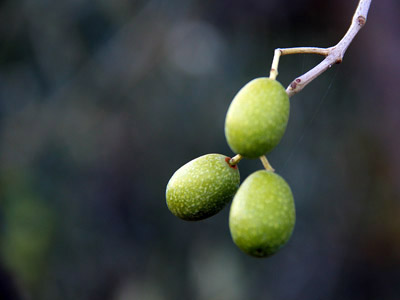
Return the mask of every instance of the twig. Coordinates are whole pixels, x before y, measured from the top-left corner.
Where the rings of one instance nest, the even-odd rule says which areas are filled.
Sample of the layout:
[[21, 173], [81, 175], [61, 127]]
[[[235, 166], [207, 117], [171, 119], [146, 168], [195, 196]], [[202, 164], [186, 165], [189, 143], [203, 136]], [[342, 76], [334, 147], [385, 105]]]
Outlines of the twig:
[[233, 166], [239, 163], [241, 159], [242, 161], [243, 157], [243, 156], [239, 154], [236, 155], [232, 158], [229, 160], [229, 164]]
[[270, 164], [266, 156], [264, 155], [265, 156], [261, 156], [260, 159], [265, 169], [268, 171], [274, 172], [275, 170]]
[[278, 69], [279, 59], [281, 55], [285, 55], [303, 53], [325, 55], [325, 59], [311, 70], [293, 80], [286, 90], [287, 93], [290, 97], [299, 92], [312, 81], [328, 69], [334, 64], [341, 63], [344, 55], [347, 49], [361, 28], [365, 25], [370, 5], [372, 0], [360, 0], [352, 20], [350, 27], [344, 36], [335, 46], [328, 48], [302, 47], [296, 48], [275, 49], [275, 51], [270, 74], [270, 78], [275, 79], [278, 74]]
[[294, 54], [299, 54], [303, 53], [308, 54], [316, 54], [326, 56], [329, 54], [329, 50], [325, 48], [305, 47], [298, 47], [294, 48], [281, 48], [275, 49], [273, 60], [270, 73], [270, 78], [275, 80], [278, 74], [278, 67], [280, 56]]

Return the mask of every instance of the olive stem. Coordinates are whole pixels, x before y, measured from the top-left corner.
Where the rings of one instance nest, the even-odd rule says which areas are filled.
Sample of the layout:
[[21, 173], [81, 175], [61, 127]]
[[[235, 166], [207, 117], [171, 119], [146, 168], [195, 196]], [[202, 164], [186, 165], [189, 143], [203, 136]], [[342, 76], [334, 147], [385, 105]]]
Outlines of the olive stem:
[[265, 156], [261, 156], [260, 159], [264, 167], [267, 171], [275, 172], [275, 170], [270, 164], [266, 156], [264, 155]]
[[236, 155], [229, 160], [229, 164], [233, 166], [238, 164], [240, 161], [241, 160], [243, 159], [243, 156], [239, 154]]
[[275, 80], [278, 74], [278, 68], [280, 56], [286, 55], [297, 54], [316, 54], [324, 56], [327, 56], [329, 53], [329, 49], [324, 48], [308, 47], [297, 47], [293, 48], [279, 48], [275, 49], [274, 54], [273, 60], [270, 72], [270, 78]]
[[326, 58], [320, 63], [309, 71], [293, 80], [286, 90], [289, 97], [290, 97], [299, 92], [313, 80], [319, 76], [334, 64], [341, 63], [347, 49], [361, 28], [365, 25], [370, 5], [372, 0], [359, 0], [359, 2], [354, 15], [349, 29], [343, 37], [335, 46], [327, 48], [307, 47], [303, 47], [275, 49], [273, 60], [270, 73], [270, 78], [275, 79], [278, 74], [278, 69], [279, 59], [281, 55], [297, 54], [302, 53], [323, 55]]
[[278, 74], [278, 68], [280, 56], [282, 55], [282, 53], [281, 49], [276, 49], [275, 48], [274, 55], [270, 72], [270, 74], [269, 78], [275, 80]]

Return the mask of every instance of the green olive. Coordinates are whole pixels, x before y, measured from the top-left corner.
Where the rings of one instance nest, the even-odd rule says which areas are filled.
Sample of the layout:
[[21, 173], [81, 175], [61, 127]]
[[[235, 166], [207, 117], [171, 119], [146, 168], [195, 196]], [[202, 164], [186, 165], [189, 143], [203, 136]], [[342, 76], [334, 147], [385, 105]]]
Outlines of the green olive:
[[199, 220], [204, 219], [213, 215], [220, 211], [227, 203], [231, 201], [239, 186], [240, 180], [239, 170], [237, 166], [231, 166], [229, 163], [230, 158], [220, 154], [207, 154], [189, 162], [176, 171], [171, 178], [168, 183], [166, 191], [166, 202], [169, 209], [173, 214], [182, 219], [187, 220]]
[[261, 156], [272, 150], [280, 141], [285, 132], [289, 116], [290, 105], [288, 96], [284, 88], [278, 81], [267, 78], [257, 78], [246, 84], [237, 94], [230, 105], [226, 116], [225, 125], [225, 135], [230, 148], [235, 152], [247, 158], [256, 158]]
[[275, 173], [263, 169], [252, 174], [242, 183], [233, 200], [230, 211], [229, 224], [231, 235], [234, 242], [240, 249], [251, 256], [262, 257], [270, 256], [280, 249], [289, 239], [293, 230], [295, 222], [295, 207], [291, 189], [284, 179]]

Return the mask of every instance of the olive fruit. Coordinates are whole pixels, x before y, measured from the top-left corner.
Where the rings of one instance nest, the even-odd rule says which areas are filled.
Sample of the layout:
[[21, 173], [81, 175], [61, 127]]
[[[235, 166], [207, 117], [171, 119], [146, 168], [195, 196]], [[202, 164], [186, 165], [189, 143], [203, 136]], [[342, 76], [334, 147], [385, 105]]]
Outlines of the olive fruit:
[[229, 225], [232, 238], [234, 242], [241, 250], [250, 255], [258, 257], [265, 257], [273, 254], [287, 242], [290, 237], [294, 227], [295, 221], [295, 207], [291, 189], [284, 179], [275, 173], [263, 169], [252, 174], [242, 183], [233, 200], [230, 211], [229, 220]]
[[245, 85], [237, 94], [230, 105], [226, 116], [225, 125], [225, 135], [230, 148], [235, 152], [247, 158], [256, 158], [265, 154], [274, 148], [280, 141], [285, 132], [289, 116], [290, 105], [288, 96], [283, 86], [277, 80], [266, 78], [256, 78]]
[[169, 181], [166, 190], [166, 202], [169, 209], [173, 214], [182, 219], [187, 220], [199, 220], [204, 219], [213, 215], [220, 211], [233, 197], [239, 187], [240, 179], [239, 171], [237, 166], [231, 166], [229, 163], [230, 158], [220, 154], [207, 154], [189, 162], [175, 172]]

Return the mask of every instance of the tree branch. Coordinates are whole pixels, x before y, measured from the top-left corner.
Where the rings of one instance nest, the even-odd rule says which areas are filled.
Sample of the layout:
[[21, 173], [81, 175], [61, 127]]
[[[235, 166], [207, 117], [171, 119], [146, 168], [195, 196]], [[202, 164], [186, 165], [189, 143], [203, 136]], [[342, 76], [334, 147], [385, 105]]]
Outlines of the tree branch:
[[319, 48], [309, 47], [293, 48], [277, 49], [275, 50], [273, 62], [271, 67], [270, 78], [275, 79], [278, 73], [278, 69], [279, 59], [281, 55], [295, 54], [302, 53], [317, 54], [325, 56], [325, 59], [311, 70], [293, 80], [286, 90], [287, 93], [290, 97], [299, 92], [312, 81], [328, 69], [334, 64], [341, 63], [344, 55], [347, 49], [361, 28], [365, 25], [370, 5], [372, 0], [360, 0], [354, 15], [350, 26], [348, 30], [341, 40], [335, 46], [328, 48]]

